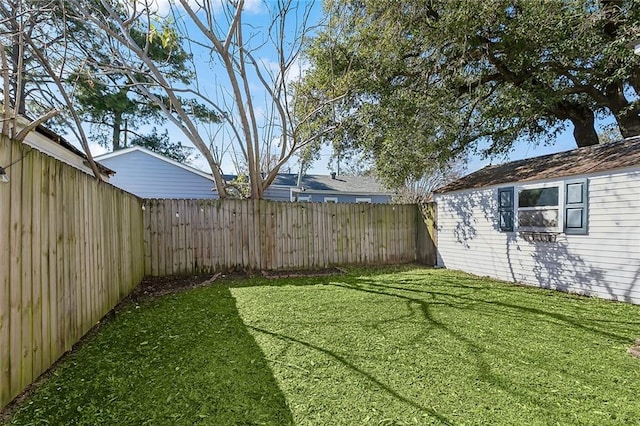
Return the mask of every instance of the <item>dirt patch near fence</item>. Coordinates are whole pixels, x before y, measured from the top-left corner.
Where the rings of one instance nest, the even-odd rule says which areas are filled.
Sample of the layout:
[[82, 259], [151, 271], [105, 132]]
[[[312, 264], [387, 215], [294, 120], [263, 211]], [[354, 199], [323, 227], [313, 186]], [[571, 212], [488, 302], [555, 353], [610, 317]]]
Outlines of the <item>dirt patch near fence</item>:
[[219, 274], [207, 275], [177, 276], [157, 277], [144, 277], [140, 284], [127, 296], [127, 299], [135, 301], [137, 300], [158, 297], [163, 295], [176, 293], [212, 284], [222, 275], [218, 273]]
[[640, 338], [638, 338], [637, 340], [636, 338], [635, 344], [628, 349], [628, 353], [633, 356], [637, 358], [640, 358]]
[[221, 272], [214, 274], [179, 276], [153, 277], [145, 277], [142, 281], [127, 297], [123, 302], [130, 301], [136, 301], [144, 299], [159, 297], [164, 295], [171, 294], [209, 285], [226, 283], [233, 280], [249, 278], [259, 276], [270, 279], [319, 277], [339, 275], [347, 272], [341, 268], [335, 267], [318, 270], [263, 271], [258, 274], [256, 273], [244, 271], [234, 271], [226, 273]]

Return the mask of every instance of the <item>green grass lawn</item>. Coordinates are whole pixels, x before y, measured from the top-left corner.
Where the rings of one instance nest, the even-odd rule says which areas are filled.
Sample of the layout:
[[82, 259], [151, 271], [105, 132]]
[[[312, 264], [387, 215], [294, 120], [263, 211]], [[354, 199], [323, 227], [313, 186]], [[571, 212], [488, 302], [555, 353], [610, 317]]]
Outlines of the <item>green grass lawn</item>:
[[10, 424], [305, 424], [314, 425], [375, 424], [594, 424], [640, 424], [640, 361], [625, 352], [640, 334], [640, 306], [583, 298], [545, 290], [514, 286], [450, 271], [406, 266], [355, 271], [343, 276], [278, 280], [252, 279], [227, 282], [125, 307], [81, 348], [72, 354], [12, 416]]

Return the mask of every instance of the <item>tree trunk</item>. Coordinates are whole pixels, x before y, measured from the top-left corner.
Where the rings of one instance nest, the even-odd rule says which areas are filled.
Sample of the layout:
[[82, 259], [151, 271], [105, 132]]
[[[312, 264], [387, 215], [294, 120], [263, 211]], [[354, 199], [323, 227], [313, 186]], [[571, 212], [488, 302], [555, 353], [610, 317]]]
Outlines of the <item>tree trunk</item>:
[[594, 117], [593, 113], [589, 110], [591, 113], [591, 117], [569, 118], [574, 126], [574, 133], [573, 131], [574, 138], [578, 147], [583, 147], [596, 145], [600, 142], [595, 128]]
[[622, 136], [626, 138], [640, 135], [640, 106], [632, 107], [625, 95], [624, 90], [624, 86], [620, 81], [607, 85], [605, 94], [608, 101], [608, 106], [615, 118]]
[[559, 119], [571, 121], [574, 127], [574, 138], [578, 147], [583, 147], [597, 145], [599, 141], [597, 133], [595, 129], [595, 115], [591, 109], [583, 105], [563, 101], [558, 103], [555, 108], [554, 113]]
[[[19, 115], [24, 116], [26, 112], [25, 91], [25, 78], [24, 65], [23, 69], [19, 69], [19, 60], [22, 50], [17, 42], [13, 44], [11, 53], [12, 69], [13, 74], [12, 76], [11, 83], [14, 97], [13, 98], [14, 104], [16, 99], [19, 99], [18, 104], [13, 106]], [[22, 75], [22, 79], [18, 79], [18, 75]], [[18, 80], [20, 80], [20, 84], [18, 84]]]
[[122, 114], [117, 111], [114, 115], [113, 127], [112, 140], [112, 145], [113, 151], [120, 150], [122, 147], [120, 143], [120, 137], [122, 121]]
[[624, 114], [615, 115], [616, 120], [620, 130], [622, 137], [626, 138], [638, 136], [640, 135], [640, 110], [636, 108], [629, 111]]
[[[8, 23], [11, 31], [11, 36], [13, 40], [11, 48], [11, 64], [12, 70], [11, 83], [11, 88], [13, 91], [13, 108], [19, 115], [24, 116], [26, 112], [25, 89], [25, 79], [26, 75], [24, 62], [20, 63], [21, 56], [24, 56], [24, 43], [21, 44], [17, 33], [23, 30], [14, 16]], [[22, 13], [17, 2], [11, 2], [10, 7], [15, 16], [18, 16]]]

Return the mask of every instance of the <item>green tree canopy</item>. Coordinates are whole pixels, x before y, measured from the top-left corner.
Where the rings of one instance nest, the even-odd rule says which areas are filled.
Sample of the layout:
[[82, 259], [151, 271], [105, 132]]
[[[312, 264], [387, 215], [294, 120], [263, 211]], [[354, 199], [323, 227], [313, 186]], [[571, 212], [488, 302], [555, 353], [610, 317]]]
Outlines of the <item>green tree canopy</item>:
[[[410, 177], [418, 178], [428, 169], [474, 150], [486, 156], [507, 153], [518, 138], [537, 143], [552, 143], [555, 135], [572, 124], [577, 146], [598, 144], [597, 119], [611, 118], [624, 137], [640, 134], [640, 60], [627, 45], [640, 34], [640, 2], [636, 0], [493, 1], [442, 0], [436, 1], [334, 0], [324, 4], [331, 23], [318, 34], [307, 54], [312, 66], [296, 94], [309, 102], [307, 113], [314, 116], [316, 126], [332, 128], [329, 140], [341, 150], [366, 149], [374, 155], [378, 172], [392, 183], [400, 184]], [[324, 100], [342, 95], [332, 108], [317, 108]]]
[[191, 164], [197, 157], [196, 150], [195, 148], [186, 146], [180, 141], [172, 142], [166, 130], [160, 133], [155, 127], [151, 132], [143, 135], [138, 135], [131, 139], [130, 144], [133, 146], [140, 146], [158, 153], [168, 158], [170, 158], [180, 163], [187, 164]]
[[[113, 150], [124, 148], [129, 137], [125, 132], [131, 132], [138, 142], [146, 140], [159, 142], [157, 133], [146, 136], [133, 132], [144, 125], [165, 123], [166, 119], [161, 108], [148, 97], [149, 93], [162, 99], [167, 108], [171, 109], [170, 102], [150, 76], [146, 73], [144, 64], [140, 64], [136, 70], [129, 64], [119, 64], [113, 50], [121, 47], [105, 32], [98, 34], [94, 28], [86, 27], [76, 20], [73, 33], [77, 46], [85, 52], [87, 59], [72, 79], [77, 86], [76, 99], [83, 118], [92, 125], [93, 137], [104, 146]], [[193, 71], [187, 66], [191, 58], [182, 46], [181, 38], [168, 23], [157, 29], [152, 23], [151, 28], [129, 28], [129, 35], [134, 42], [145, 47], [148, 58], [168, 80], [180, 84], [187, 84], [193, 76]], [[178, 98], [194, 118], [209, 122], [221, 122], [218, 114], [191, 99]], [[181, 151], [176, 154], [175, 158], [188, 157], [188, 153]], [[159, 143], [151, 143], [148, 147], [153, 150]]]

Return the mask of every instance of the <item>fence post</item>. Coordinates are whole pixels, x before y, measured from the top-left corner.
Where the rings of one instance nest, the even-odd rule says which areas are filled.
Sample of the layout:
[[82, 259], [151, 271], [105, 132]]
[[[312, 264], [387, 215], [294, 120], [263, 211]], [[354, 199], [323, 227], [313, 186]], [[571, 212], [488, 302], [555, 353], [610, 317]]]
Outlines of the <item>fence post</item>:
[[436, 230], [437, 226], [437, 216], [436, 204], [432, 202], [417, 206], [417, 257], [417, 261], [428, 266], [435, 266], [436, 262], [437, 234]]

